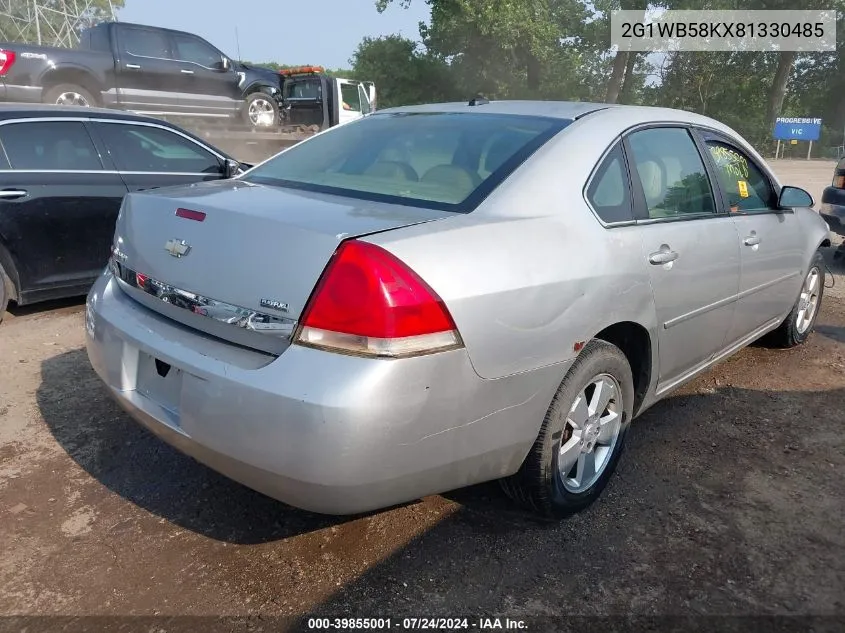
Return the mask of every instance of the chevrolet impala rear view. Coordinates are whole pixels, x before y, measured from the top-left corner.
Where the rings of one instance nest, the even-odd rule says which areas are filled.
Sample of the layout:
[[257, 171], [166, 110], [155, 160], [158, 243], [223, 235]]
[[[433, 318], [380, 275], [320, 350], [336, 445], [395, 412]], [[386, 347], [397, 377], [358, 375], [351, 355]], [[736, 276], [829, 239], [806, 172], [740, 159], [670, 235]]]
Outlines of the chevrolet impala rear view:
[[824, 268], [817, 249], [830, 242], [807, 192], [780, 184], [758, 153], [733, 131], [712, 119], [673, 110], [555, 102], [474, 102], [388, 109], [313, 137], [230, 180], [129, 194], [120, 211], [108, 266], [89, 294], [86, 315], [88, 353], [93, 366], [117, 401], [139, 422], [174, 446], [237, 481], [297, 507], [336, 515], [372, 510], [495, 478], [517, 502], [544, 515], [562, 516], [587, 506], [598, 496], [617, 465], [633, 418], [680, 385], [762, 336], [781, 347], [800, 345], [811, 333], [821, 304]]

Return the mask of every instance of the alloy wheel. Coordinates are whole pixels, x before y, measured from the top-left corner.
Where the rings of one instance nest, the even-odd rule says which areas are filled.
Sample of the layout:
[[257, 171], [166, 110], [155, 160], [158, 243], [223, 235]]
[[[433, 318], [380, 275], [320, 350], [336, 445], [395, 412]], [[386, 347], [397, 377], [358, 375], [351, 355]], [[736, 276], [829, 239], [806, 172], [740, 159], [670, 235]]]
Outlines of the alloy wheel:
[[573, 495], [586, 491], [599, 479], [610, 461], [622, 428], [623, 412], [622, 391], [617, 380], [609, 374], [600, 374], [591, 379], [574, 400], [566, 419], [558, 456], [558, 474], [563, 487]]
[[57, 105], [70, 105], [75, 106], [90, 107], [90, 105], [86, 99], [80, 94], [76, 92], [64, 92], [57, 97], [56, 102]]
[[803, 285], [799, 299], [798, 310], [796, 317], [796, 328], [800, 334], [804, 334], [811, 326], [813, 322], [818, 308], [820, 288], [822, 282], [821, 273], [818, 267], [813, 267], [809, 272]]
[[257, 98], [250, 103], [248, 113], [250, 121], [255, 127], [271, 127], [275, 122], [275, 110], [269, 100], [262, 98]]

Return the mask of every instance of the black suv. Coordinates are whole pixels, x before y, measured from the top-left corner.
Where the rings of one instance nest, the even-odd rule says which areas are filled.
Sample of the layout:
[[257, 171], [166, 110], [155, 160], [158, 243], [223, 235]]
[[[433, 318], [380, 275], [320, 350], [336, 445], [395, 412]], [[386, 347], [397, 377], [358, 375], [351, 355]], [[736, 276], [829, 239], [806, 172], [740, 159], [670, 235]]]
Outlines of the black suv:
[[107, 264], [118, 212], [126, 192], [226, 178], [249, 168], [199, 138], [165, 121], [110, 110], [62, 106], [30, 106], [22, 104], [0, 104], [0, 321], [9, 299], [20, 305], [56, 298], [84, 295]]

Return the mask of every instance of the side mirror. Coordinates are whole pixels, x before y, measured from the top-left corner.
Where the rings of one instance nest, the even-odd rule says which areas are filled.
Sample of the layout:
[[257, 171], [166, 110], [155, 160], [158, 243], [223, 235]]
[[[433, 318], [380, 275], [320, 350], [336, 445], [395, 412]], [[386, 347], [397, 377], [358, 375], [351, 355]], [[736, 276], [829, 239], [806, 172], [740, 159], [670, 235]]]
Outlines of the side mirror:
[[789, 209], [799, 207], [812, 207], [814, 203], [813, 197], [806, 191], [798, 187], [790, 186], [784, 186], [781, 190], [778, 200], [778, 207], [784, 209]]
[[226, 159], [224, 166], [223, 174], [225, 179], [232, 178], [240, 173], [242, 169], [241, 163], [233, 159]]
[[230, 70], [231, 66], [231, 62], [230, 61], [227, 57], [223, 56], [221, 58], [221, 67], [222, 71], [226, 72]]

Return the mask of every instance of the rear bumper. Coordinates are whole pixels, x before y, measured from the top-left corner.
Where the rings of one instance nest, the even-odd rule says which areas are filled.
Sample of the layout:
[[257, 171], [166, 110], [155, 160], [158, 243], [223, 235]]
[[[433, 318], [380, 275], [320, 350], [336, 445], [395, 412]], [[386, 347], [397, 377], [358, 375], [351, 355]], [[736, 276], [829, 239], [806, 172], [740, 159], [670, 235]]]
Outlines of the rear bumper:
[[829, 187], [824, 190], [819, 210], [820, 214], [825, 220], [829, 226], [830, 230], [840, 235], [845, 235], [845, 190]]
[[43, 91], [41, 87], [35, 86], [9, 85], [4, 82], [0, 84], [0, 101], [8, 102], [29, 103], [41, 103]]
[[[179, 326], [140, 306], [120, 289], [110, 275], [104, 274], [91, 289], [86, 310], [87, 349], [92, 365], [118, 402], [140, 423], [177, 448], [231, 478], [293, 506], [329, 514], [348, 514], [378, 509], [424, 496], [515, 473], [534, 440], [546, 410], [567, 367], [559, 366], [498, 380], [479, 379], [463, 349], [397, 361], [365, 359], [292, 346], [276, 359], [222, 344]], [[148, 355], [170, 364], [179, 380], [176, 389], [162, 389], [168, 398], [157, 398], [152, 383], [161, 380], [142, 368], [150, 366]]]

